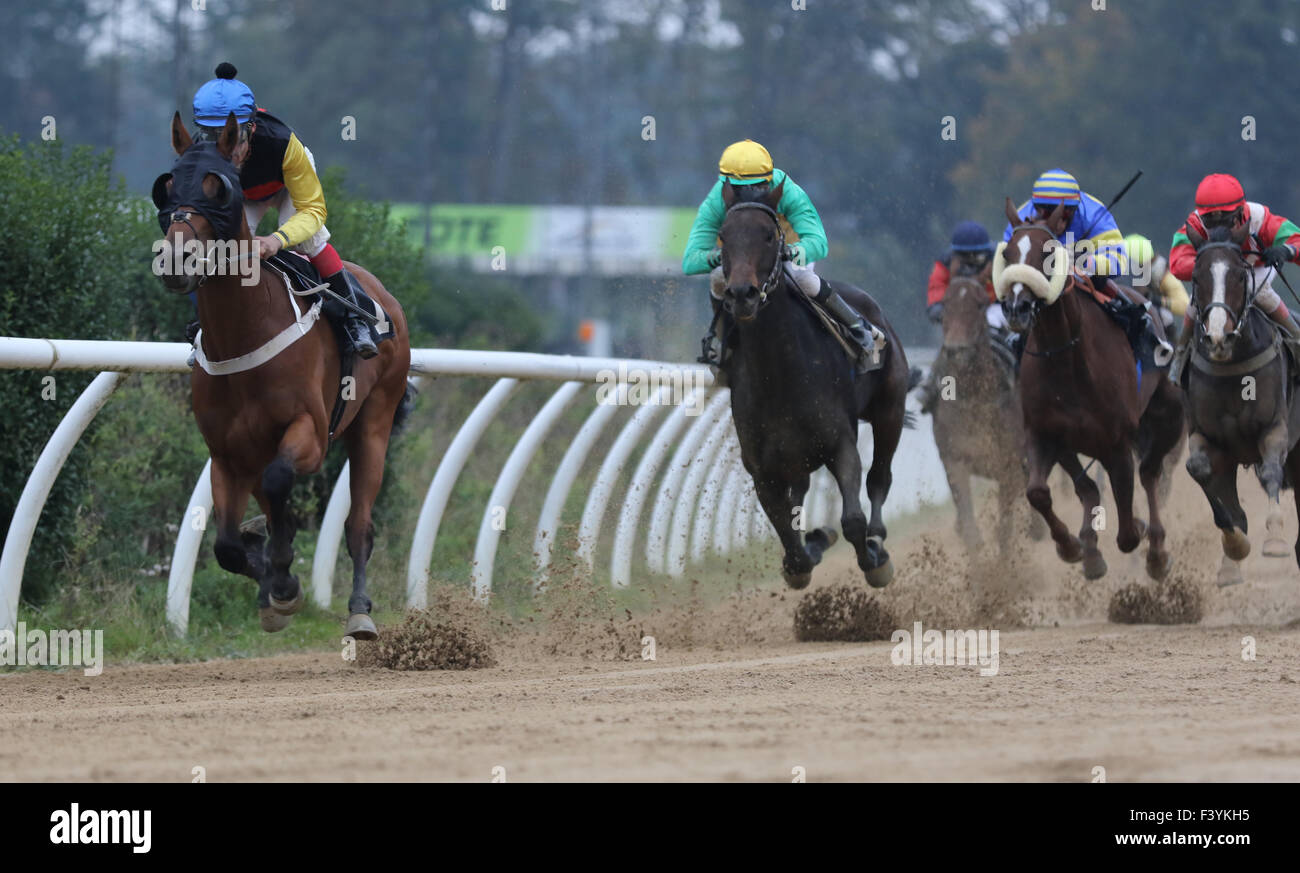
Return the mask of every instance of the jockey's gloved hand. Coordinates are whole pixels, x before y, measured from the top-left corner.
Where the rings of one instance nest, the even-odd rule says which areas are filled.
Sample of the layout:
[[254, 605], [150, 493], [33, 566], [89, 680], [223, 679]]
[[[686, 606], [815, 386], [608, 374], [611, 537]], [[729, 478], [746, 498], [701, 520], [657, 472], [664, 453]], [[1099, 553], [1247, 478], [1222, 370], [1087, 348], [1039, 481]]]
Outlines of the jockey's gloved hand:
[[1280, 244], [1269, 247], [1262, 254], [1262, 259], [1268, 265], [1276, 269], [1280, 270], [1283, 265], [1294, 258], [1295, 254], [1289, 246], [1284, 244]]
[[786, 259], [799, 266], [806, 266], [806, 253], [805, 248], [800, 244], [796, 243], [791, 245], [786, 245], [785, 254]]
[[937, 302], [927, 306], [927, 316], [930, 321], [937, 324], [942, 322], [943, 306], [943, 302]]
[[721, 265], [722, 259], [722, 253], [720, 247], [714, 247], [708, 254], [706, 260], [707, 263], [710, 268], [715, 268]]

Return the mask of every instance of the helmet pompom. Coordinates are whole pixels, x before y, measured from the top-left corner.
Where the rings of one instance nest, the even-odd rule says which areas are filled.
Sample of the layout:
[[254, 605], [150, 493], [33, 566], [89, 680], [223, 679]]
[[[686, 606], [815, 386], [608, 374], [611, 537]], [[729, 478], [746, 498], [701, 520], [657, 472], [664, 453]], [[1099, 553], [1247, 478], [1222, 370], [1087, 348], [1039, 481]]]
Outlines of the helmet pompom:
[[228, 62], [220, 62], [215, 70], [215, 76], [220, 79], [234, 79], [237, 74], [237, 70], [234, 65]]

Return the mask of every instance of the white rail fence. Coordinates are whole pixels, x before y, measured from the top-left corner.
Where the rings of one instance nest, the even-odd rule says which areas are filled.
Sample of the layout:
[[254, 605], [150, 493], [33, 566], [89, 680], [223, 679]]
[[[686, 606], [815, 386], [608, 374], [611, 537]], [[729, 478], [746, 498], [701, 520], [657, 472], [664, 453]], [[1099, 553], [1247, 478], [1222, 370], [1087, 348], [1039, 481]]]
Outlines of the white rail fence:
[[[690, 564], [775, 536], [741, 464], [726, 390], [714, 390], [708, 368], [662, 362], [501, 352], [413, 349], [411, 371], [415, 377], [493, 377], [497, 378], [452, 438], [427, 489], [412, 536], [406, 583], [407, 606], [425, 607], [437, 534], [457, 479], [478, 442], [524, 381], [554, 381], [559, 386], [523, 431], [502, 466], [482, 515], [470, 575], [475, 598], [485, 603], [490, 597], [501, 524], [529, 465], [562, 414], [582, 396], [595, 406], [572, 438], [550, 481], [534, 532], [535, 587], [545, 588], [562, 511], [577, 479], [620, 407], [631, 404], [627, 373], [657, 387], [623, 425], [604, 456], [587, 495], [578, 530], [578, 557], [594, 570], [597, 543], [624, 472], [639, 446], [645, 446], [626, 486], [614, 529], [609, 577], [616, 588], [631, 584], [637, 537], [644, 530], [644, 564], [649, 571], [680, 578]], [[70, 408], [46, 444], [21, 493], [0, 556], [0, 629], [15, 627], [23, 573], [34, 531], [53, 483], [83, 433], [129, 372], [187, 372], [188, 344], [39, 339], [0, 337], [0, 369], [100, 371]], [[212, 501], [208, 463], [199, 475], [179, 527], [170, 568], [166, 606], [167, 623], [178, 636], [187, 633], [192, 578]], [[948, 497], [926, 419], [924, 430], [906, 432], [894, 463], [895, 485], [888, 507], [891, 515]], [[324, 514], [312, 566], [310, 593], [315, 603], [327, 607], [350, 498], [346, 463], [335, 483]], [[805, 520], [812, 526], [838, 523], [838, 495], [829, 474], [819, 470], [806, 503]], [[598, 402], [594, 384], [612, 378], [621, 380], [605, 402]], [[863, 427], [860, 449], [870, 458], [870, 430]]]

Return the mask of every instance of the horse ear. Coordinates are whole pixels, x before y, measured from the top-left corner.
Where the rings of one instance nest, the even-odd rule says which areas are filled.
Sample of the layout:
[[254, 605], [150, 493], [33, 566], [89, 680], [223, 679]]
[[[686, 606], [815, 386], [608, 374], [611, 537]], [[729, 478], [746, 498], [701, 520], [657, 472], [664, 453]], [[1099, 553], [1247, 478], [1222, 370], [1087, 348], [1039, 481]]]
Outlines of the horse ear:
[[1240, 245], [1244, 243], [1249, 233], [1249, 225], [1244, 221], [1239, 224], [1234, 226], [1230, 233], [1230, 238], [1235, 244]]
[[783, 194], [785, 179], [783, 179], [781, 183], [771, 190], [764, 199], [765, 204], [775, 211], [779, 205]]
[[735, 191], [729, 180], [724, 180], [722, 188], [722, 195], [725, 209], [729, 209], [737, 202], [737, 196]]
[[1187, 227], [1187, 235], [1190, 242], [1195, 250], [1199, 250], [1205, 243], [1206, 237], [1199, 232], [1189, 221]]
[[1020, 218], [1013, 202], [1010, 197], [1006, 197], [1005, 202], [1005, 213], [1009, 223], [1013, 228], [1022, 223], [1022, 219]]
[[171, 135], [173, 148], [178, 155], [183, 154], [192, 144], [192, 139], [184, 127], [179, 111], [175, 111], [171, 126]]
[[238, 142], [238, 124], [234, 112], [229, 112], [226, 121], [217, 143], [219, 153], [229, 161]]
[[1059, 236], [1064, 230], [1066, 225], [1065, 214], [1065, 204], [1061, 203], [1053, 210], [1048, 218], [1047, 225], [1054, 235]]
[[991, 279], [993, 267], [993, 259], [990, 258], [978, 275], [978, 278], [981, 283], [988, 283]]

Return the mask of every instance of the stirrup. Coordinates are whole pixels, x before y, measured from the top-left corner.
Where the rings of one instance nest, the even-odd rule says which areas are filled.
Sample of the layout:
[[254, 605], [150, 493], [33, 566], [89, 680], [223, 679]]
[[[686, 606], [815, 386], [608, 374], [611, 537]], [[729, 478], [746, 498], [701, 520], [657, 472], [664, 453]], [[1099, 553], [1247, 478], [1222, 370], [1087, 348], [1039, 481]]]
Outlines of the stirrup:
[[881, 353], [886, 346], [885, 334], [863, 317], [854, 325], [850, 326], [849, 330], [858, 348], [855, 358], [855, 375], [860, 375], [880, 369], [885, 365], [885, 359]]
[[[701, 355], [696, 359], [698, 363], [704, 364], [715, 367], [720, 367], [723, 351], [721, 342], [717, 338], [716, 334], [712, 331], [701, 340]], [[714, 350], [716, 344], [717, 348], [716, 354]]]
[[373, 358], [379, 353], [371, 335], [370, 327], [359, 317], [352, 313], [345, 317], [346, 321], [343, 332], [352, 348], [353, 352], [365, 360]]

